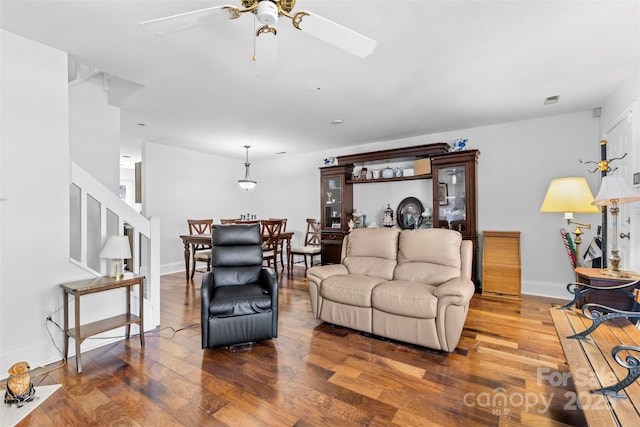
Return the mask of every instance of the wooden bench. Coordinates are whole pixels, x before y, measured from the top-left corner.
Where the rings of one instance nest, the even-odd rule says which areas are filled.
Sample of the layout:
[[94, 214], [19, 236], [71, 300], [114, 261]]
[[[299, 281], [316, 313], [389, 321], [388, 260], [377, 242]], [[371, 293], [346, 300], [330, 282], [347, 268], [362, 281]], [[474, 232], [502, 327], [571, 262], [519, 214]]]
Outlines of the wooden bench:
[[[596, 426], [633, 426], [640, 425], [640, 384], [635, 379], [640, 373], [640, 330], [625, 318], [614, 318], [603, 322], [588, 335], [576, 338], [571, 336], [579, 335], [592, 326], [593, 321], [582, 312], [575, 308], [552, 308], [550, 312], [566, 357], [576, 389], [575, 405], [581, 408], [589, 425]], [[635, 349], [628, 348], [635, 345]]]

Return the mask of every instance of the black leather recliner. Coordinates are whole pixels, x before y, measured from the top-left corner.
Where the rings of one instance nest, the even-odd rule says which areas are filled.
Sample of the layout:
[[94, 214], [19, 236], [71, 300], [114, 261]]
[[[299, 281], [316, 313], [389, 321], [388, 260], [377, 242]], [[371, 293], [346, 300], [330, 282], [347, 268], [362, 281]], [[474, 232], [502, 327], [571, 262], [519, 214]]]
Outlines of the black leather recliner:
[[261, 241], [260, 224], [245, 225], [232, 224], [214, 226], [212, 234], [212, 271], [204, 274], [201, 289], [201, 312], [202, 348], [246, 344], [277, 337], [278, 321], [278, 289], [277, 276], [272, 268], [262, 266], [263, 260]]

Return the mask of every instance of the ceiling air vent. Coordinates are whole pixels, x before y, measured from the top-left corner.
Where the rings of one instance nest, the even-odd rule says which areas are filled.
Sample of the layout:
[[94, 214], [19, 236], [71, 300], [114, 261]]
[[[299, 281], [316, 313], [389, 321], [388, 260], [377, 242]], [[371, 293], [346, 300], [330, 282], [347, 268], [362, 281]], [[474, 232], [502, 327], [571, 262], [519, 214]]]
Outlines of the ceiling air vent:
[[545, 98], [544, 103], [544, 105], [548, 105], [555, 104], [559, 102], [559, 95], [554, 95], [556, 96], [550, 96]]

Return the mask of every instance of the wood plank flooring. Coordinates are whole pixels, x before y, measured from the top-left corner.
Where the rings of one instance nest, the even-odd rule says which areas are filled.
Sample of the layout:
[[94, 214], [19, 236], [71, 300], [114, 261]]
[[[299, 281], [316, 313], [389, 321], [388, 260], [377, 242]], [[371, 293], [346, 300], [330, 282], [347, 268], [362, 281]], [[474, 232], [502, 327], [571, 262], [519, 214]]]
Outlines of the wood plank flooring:
[[141, 352], [138, 338], [123, 340], [83, 354], [83, 374], [76, 374], [74, 361], [33, 381], [43, 384], [62, 384], [62, 388], [21, 422], [19, 426], [343, 426], [351, 425], [368, 426], [582, 426], [585, 421], [569, 372], [561, 346], [549, 314], [549, 306], [560, 301], [526, 295], [519, 301], [474, 295], [461, 341], [455, 353], [444, 353], [406, 344], [371, 337], [340, 327], [334, 327], [312, 318], [304, 270], [296, 265], [293, 277], [281, 276], [279, 325], [279, 338], [256, 344], [250, 352], [232, 353], [226, 349], [201, 350], [199, 322], [200, 316], [199, 287], [202, 275], [196, 272], [195, 283], [185, 287], [184, 271], [162, 277], [161, 328], [146, 335], [146, 346]]

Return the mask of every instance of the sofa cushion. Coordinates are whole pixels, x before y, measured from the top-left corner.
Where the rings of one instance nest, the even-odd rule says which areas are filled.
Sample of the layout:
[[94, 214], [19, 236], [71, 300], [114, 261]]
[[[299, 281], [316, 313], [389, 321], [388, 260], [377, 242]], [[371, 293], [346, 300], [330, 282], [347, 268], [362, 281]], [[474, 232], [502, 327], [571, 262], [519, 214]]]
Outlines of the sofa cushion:
[[461, 266], [461, 256], [460, 249], [462, 241], [462, 235], [456, 231], [445, 229], [420, 229], [416, 230], [403, 230], [400, 234], [398, 248], [398, 263], [393, 276], [394, 280], [417, 282], [432, 285], [440, 284], [460, 276]]
[[436, 318], [437, 310], [438, 298], [433, 295], [433, 290], [437, 287], [430, 285], [408, 281], [398, 281], [394, 280], [378, 284], [374, 289], [372, 293], [372, 306], [376, 309], [384, 312], [402, 316], [417, 318], [429, 319]]
[[391, 280], [397, 263], [398, 239], [399, 230], [395, 229], [381, 228], [373, 229], [356, 229], [351, 232], [348, 237], [345, 258], [343, 263], [347, 268], [350, 274], [364, 275], [378, 277], [387, 280]]
[[373, 288], [378, 284], [386, 280], [364, 275], [350, 274], [345, 275], [340, 275], [329, 277], [322, 282], [320, 293], [323, 298], [348, 305], [364, 307], [371, 307], [371, 296]]

